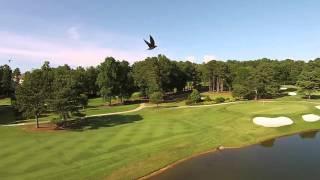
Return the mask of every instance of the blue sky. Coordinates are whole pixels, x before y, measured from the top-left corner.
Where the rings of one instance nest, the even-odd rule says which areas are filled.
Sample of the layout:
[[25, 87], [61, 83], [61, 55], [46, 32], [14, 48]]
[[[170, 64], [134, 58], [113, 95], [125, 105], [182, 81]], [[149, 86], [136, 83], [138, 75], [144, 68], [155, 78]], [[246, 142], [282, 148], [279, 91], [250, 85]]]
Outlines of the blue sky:
[[[99, 64], [107, 56], [113, 56], [119, 59], [125, 59], [131, 62], [144, 59], [145, 57], [160, 54], [164, 54], [173, 59], [179, 60], [188, 59], [200, 63], [209, 59], [225, 60], [230, 59], [248, 60], [266, 57], [277, 59], [289, 58], [307, 60], [319, 57], [320, 47], [320, 1], [314, 0], [303, 1], [299, 0], [270, 0], [266, 1], [260, 0], [226, 0], [222, 1], [206, 0], [191, 1], [185, 0], [164, 0], [160, 1], [150, 0], [98, 0], [94, 1], [78, 0], [32, 0], [0, 0], [0, 64], [7, 63], [7, 59], [11, 58], [15, 61], [10, 66], [19, 67], [25, 70], [38, 67], [46, 60], [50, 60], [53, 65], [66, 63], [75, 66], [79, 65], [86, 66]], [[149, 34], [153, 35], [159, 47], [152, 51], [146, 51], [146, 46], [143, 41]]]

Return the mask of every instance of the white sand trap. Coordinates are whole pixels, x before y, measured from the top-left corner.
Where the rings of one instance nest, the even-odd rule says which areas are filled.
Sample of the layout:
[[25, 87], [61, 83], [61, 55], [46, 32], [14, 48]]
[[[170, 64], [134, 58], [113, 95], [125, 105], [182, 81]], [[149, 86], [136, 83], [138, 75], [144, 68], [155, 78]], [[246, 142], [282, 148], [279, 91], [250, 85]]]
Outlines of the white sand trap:
[[286, 90], [289, 89], [285, 87], [281, 87], [280, 90]]
[[295, 92], [289, 92], [288, 95], [292, 96], [296, 96], [298, 94]]
[[253, 120], [253, 122], [257, 125], [263, 126], [266, 127], [279, 127], [293, 124], [293, 122], [290, 118], [286, 117], [277, 117], [273, 118], [263, 117], [255, 117]]
[[315, 122], [320, 120], [320, 116], [313, 114], [305, 114], [307, 115], [303, 115], [302, 117], [304, 121], [309, 122]]
[[320, 105], [314, 107], [318, 108], [316, 109], [320, 109]]

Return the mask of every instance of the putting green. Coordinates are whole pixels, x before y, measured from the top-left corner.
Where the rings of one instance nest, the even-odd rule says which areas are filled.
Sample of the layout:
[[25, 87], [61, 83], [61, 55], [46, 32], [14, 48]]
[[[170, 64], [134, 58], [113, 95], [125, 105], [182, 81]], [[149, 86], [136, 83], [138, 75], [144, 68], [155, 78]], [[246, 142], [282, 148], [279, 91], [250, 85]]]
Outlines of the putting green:
[[310, 107], [310, 106], [304, 103], [284, 102], [251, 102], [245, 104], [247, 105], [239, 104], [232, 105], [228, 107], [227, 106], [227, 110], [231, 112], [235, 112], [240, 113], [253, 115], [256, 114], [264, 114], [277, 115], [302, 113], [309, 111]]
[[[163, 107], [159, 108], [146, 108], [141, 111], [128, 114], [92, 118], [86, 126], [72, 131], [44, 132], [31, 132], [23, 130], [19, 127], [0, 127], [0, 179], [105, 179], [131, 179], [140, 177], [163, 167], [178, 160], [206, 151], [211, 150], [221, 145], [226, 146], [243, 146], [274, 137], [311, 129], [320, 129], [320, 122], [307, 123], [302, 120], [301, 114], [320, 114], [319, 110], [314, 108], [314, 104], [302, 102], [289, 103], [283, 102], [262, 103], [258, 102], [250, 102], [208, 107], [186, 108], [177, 109]], [[290, 117], [295, 123], [290, 126], [275, 128], [266, 128], [257, 126], [252, 123], [252, 117], [260, 114], [273, 115], [279, 114]]]

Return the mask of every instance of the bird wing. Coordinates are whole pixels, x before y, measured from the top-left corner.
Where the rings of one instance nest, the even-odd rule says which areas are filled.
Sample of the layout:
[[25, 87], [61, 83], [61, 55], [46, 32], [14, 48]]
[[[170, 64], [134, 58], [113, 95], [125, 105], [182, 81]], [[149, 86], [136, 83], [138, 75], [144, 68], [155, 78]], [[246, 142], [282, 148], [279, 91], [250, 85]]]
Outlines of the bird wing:
[[147, 42], [149, 41], [144, 40], [146, 44], [150, 47], [152, 46], [151, 43]]
[[155, 44], [155, 42], [152, 36], [150, 34], [150, 43], [153, 47]]

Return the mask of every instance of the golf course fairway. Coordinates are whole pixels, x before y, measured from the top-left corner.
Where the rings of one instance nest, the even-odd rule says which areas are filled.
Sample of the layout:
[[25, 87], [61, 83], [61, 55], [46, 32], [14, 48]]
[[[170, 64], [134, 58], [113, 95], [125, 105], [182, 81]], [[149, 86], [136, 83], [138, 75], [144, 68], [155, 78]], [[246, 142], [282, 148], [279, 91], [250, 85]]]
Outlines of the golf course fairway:
[[[311, 114], [320, 115], [320, 110], [314, 107], [318, 104], [303, 101], [295, 102], [280, 101], [268, 102], [261, 102], [250, 101], [209, 107], [197, 107], [193, 108], [149, 107], [136, 112], [126, 114], [91, 118], [89, 123], [73, 130], [41, 131], [34, 132], [22, 127], [6, 127], [0, 126], [0, 134], [1, 138], [0, 145], [0, 179], [131, 179], [145, 176], [175, 162], [216, 148], [221, 145], [225, 147], [241, 147], [275, 137], [313, 129], [320, 129], [320, 122], [304, 122], [301, 116], [305, 114]], [[263, 116], [270, 117], [285, 116], [295, 121], [292, 125], [276, 128], [266, 128], [255, 125], [251, 119], [257, 116]]]

